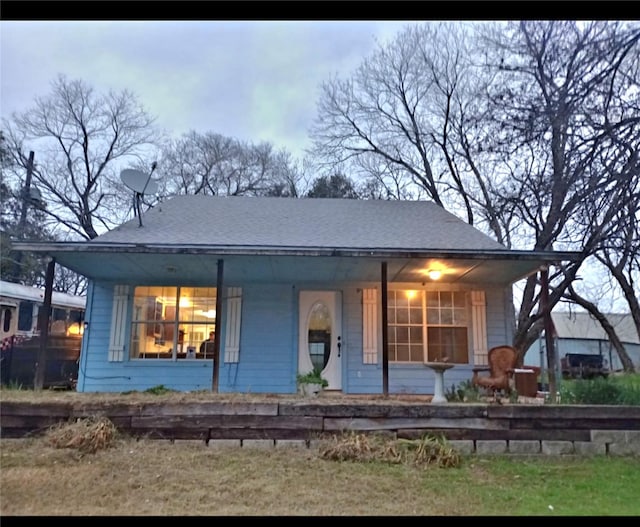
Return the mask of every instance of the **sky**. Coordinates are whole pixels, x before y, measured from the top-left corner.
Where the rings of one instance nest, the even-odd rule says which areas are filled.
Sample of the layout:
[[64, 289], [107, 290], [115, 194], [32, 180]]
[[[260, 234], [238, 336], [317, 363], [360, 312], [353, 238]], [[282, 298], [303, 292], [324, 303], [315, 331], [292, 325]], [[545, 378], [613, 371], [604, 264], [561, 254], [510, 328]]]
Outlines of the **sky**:
[[362, 61], [376, 49], [377, 43], [392, 38], [407, 24], [422, 23], [414, 21], [258, 21], [188, 20], [184, 21], [80, 20], [2, 20], [0, 24], [0, 116], [7, 118], [32, 106], [36, 97], [47, 96], [51, 90], [51, 83], [61, 73], [71, 80], [82, 79], [98, 92], [131, 90], [160, 127], [176, 138], [187, 131], [212, 132], [253, 143], [265, 141], [301, 157], [309, 145], [308, 130], [314, 118], [321, 83], [336, 75], [342, 78], [350, 76]]

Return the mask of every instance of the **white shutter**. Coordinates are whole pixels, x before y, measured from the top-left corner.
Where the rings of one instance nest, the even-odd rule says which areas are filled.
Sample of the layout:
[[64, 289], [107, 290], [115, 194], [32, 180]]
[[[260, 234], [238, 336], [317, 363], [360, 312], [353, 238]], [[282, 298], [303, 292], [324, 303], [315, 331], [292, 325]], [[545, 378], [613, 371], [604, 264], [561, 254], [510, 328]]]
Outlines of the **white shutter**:
[[362, 294], [363, 315], [362, 319], [363, 325], [362, 335], [363, 339], [363, 364], [375, 364], [378, 362], [377, 337], [377, 306], [376, 289], [363, 289]]
[[114, 290], [113, 303], [108, 354], [108, 360], [111, 362], [122, 362], [124, 358], [124, 353], [126, 329], [126, 319], [129, 296], [129, 285], [115, 285]]
[[474, 364], [477, 366], [488, 365], [487, 335], [486, 318], [486, 303], [484, 291], [471, 291], [472, 315], [473, 346]]
[[236, 287], [231, 287], [227, 289], [226, 318], [225, 353], [224, 363], [235, 363], [239, 362], [240, 333], [241, 317], [242, 288]]

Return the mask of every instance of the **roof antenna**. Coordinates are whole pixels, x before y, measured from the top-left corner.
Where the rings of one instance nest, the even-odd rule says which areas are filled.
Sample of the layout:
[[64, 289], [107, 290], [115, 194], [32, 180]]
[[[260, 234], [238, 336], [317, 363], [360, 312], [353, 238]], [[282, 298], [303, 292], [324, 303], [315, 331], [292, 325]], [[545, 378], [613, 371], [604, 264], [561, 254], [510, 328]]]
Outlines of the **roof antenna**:
[[141, 171], [133, 169], [125, 169], [121, 171], [120, 176], [123, 183], [129, 188], [134, 191], [134, 216], [137, 216], [139, 220], [139, 227], [142, 227], [141, 200], [144, 194], [155, 194], [158, 190], [158, 185], [157, 181], [150, 179], [158, 164], [154, 161], [151, 166], [151, 171], [148, 175]]

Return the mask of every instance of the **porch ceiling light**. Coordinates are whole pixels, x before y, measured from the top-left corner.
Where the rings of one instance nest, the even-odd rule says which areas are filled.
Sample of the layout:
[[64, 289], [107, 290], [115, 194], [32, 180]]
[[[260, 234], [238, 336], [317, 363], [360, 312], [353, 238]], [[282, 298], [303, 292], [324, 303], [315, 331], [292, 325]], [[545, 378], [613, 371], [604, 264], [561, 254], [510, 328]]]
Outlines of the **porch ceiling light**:
[[427, 273], [430, 279], [435, 280], [433, 281], [438, 280], [440, 279], [442, 275], [442, 271], [435, 269], [429, 269]]

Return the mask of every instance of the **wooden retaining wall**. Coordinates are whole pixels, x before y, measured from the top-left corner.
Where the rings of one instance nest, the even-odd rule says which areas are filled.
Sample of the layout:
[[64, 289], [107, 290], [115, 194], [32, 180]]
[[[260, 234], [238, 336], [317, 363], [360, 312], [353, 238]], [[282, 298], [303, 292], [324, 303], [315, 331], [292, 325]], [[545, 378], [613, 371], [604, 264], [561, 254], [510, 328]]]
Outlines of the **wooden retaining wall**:
[[544, 446], [570, 444], [575, 451], [611, 453], [611, 445], [618, 445], [613, 451], [640, 455], [640, 406], [607, 406], [492, 404], [456, 404], [436, 405], [420, 403], [399, 405], [391, 404], [347, 404], [325, 403], [321, 401], [248, 403], [244, 402], [114, 403], [34, 403], [7, 401], [0, 404], [0, 437], [13, 438], [40, 435], [54, 424], [98, 415], [108, 417], [122, 433], [136, 437], [154, 439], [190, 439], [208, 442], [219, 440], [259, 440], [297, 440], [306, 442], [347, 431], [367, 433], [384, 432], [399, 438], [418, 439], [426, 434], [441, 435], [472, 452], [479, 451], [478, 446], [487, 445], [499, 451], [508, 451], [511, 443], [516, 450], [533, 442], [532, 451], [544, 451]]

